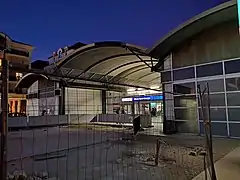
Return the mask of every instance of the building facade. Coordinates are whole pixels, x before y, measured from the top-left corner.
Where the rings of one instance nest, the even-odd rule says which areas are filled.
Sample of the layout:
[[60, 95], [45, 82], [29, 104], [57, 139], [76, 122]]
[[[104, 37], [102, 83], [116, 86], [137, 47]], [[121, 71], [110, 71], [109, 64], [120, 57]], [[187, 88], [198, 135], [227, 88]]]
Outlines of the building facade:
[[114, 105], [118, 104], [122, 100], [115, 94], [117, 93], [111, 91], [107, 92], [104, 90], [86, 88], [70, 87], [64, 86], [61, 82], [52, 80], [42, 79], [33, 83], [28, 90], [27, 99], [27, 115], [30, 116], [55, 115], [65, 115], [69, 114], [74, 115], [74, 114], [87, 115], [93, 115], [111, 113], [113, 114]]
[[[240, 137], [240, 47], [240, 38], [238, 28], [237, 13], [236, 2], [231, 1], [209, 10], [189, 21], [186, 26], [182, 26], [175, 31], [171, 37], [180, 35], [183, 39], [177, 43], [172, 43], [168, 48], [168, 56], [166, 56], [162, 65], [161, 73], [164, 93], [165, 113], [165, 132], [173, 130], [184, 133], [203, 134], [203, 118], [201, 114], [198, 90], [199, 85], [203, 89], [207, 83], [209, 84], [210, 98], [210, 118], [212, 122], [212, 133], [217, 136]], [[165, 42], [170, 42], [169, 37], [161, 42], [158, 48]], [[194, 26], [202, 27], [201, 31], [193, 30]], [[187, 38], [183, 31], [188, 32]], [[156, 48], [154, 53], [158, 54]]]
[[7, 50], [5, 56], [5, 57], [9, 63], [9, 114], [12, 115], [24, 115], [26, 112], [26, 99], [27, 89], [25, 89], [15, 88], [17, 83], [27, 71], [28, 71], [31, 60], [31, 55], [33, 48], [33, 46], [20, 42], [13, 40], [8, 36], [2, 33], [0, 33], [0, 68], [2, 65], [3, 51], [5, 48], [5, 39], [7, 42]]

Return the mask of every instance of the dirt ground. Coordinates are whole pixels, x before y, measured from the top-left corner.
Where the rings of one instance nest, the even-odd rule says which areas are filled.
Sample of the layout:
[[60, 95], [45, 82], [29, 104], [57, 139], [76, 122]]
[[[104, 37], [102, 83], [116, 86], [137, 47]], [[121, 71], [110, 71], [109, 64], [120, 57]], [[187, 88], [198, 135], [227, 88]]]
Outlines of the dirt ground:
[[[74, 126], [76, 127], [50, 128], [46, 130], [40, 130], [17, 132], [9, 134], [9, 162], [8, 164], [9, 172], [16, 170], [24, 170], [30, 174], [33, 172], [47, 172], [53, 177], [57, 177], [61, 180], [78, 180], [83, 179], [88, 180], [95, 180], [99, 179], [104, 180], [120, 179], [125, 180], [145, 180], [149, 179], [154, 180], [189, 180], [199, 174], [203, 169], [203, 156], [192, 156], [188, 154], [196, 147], [203, 147], [204, 141], [202, 137], [190, 135], [153, 136], [139, 134], [134, 139], [131, 134], [132, 130], [128, 128], [122, 128], [88, 125]], [[214, 160], [217, 161], [233, 149], [240, 145], [240, 140], [213, 138]], [[161, 139], [159, 157], [159, 165], [156, 167], [154, 163], [156, 151], [156, 142], [159, 137]], [[38, 156], [44, 156], [46, 158], [37, 159]], [[50, 153], [58, 154], [56, 156]], [[15, 147], [23, 147], [21, 148], [13, 148]]]
[[[143, 134], [138, 134], [135, 139], [130, 138], [130, 134], [132, 130], [128, 128], [122, 128], [93, 125], [88, 127], [89, 129], [99, 131], [120, 131], [126, 133], [126, 137], [115, 140], [112, 142], [116, 148], [124, 145], [125, 149], [117, 154], [119, 154], [118, 159], [114, 162], [119, 165], [118, 167], [118, 174], [126, 174], [123, 176], [127, 179], [163, 179], [161, 180], [169, 179], [173, 179], [188, 180], [193, 178], [204, 170], [204, 160], [203, 156], [193, 156], [189, 154], [196, 149], [204, 149], [204, 138], [200, 136], [194, 135], [182, 135], [178, 134], [166, 136], [151, 136]], [[240, 145], [240, 140], [224, 138], [213, 138], [213, 142], [214, 160], [216, 162], [231, 151]], [[157, 139], [161, 140], [160, 146], [159, 159], [159, 163], [157, 167], [155, 165], [156, 150], [156, 146]], [[119, 179], [119, 176], [114, 177]]]
[[[142, 135], [138, 135], [135, 141], [128, 141], [128, 150], [123, 155], [122, 159], [118, 159], [126, 166], [131, 167], [138, 171], [142, 171], [146, 170], [149, 179], [177, 179], [186, 180], [191, 179], [203, 171], [204, 167], [204, 163], [203, 156], [191, 156], [190, 152], [197, 148], [204, 148], [204, 140], [202, 137], [189, 135], [176, 135], [161, 137]], [[240, 140], [227, 139], [215, 138], [213, 139], [214, 159], [215, 162], [224, 156], [232, 150], [240, 145]], [[156, 142], [159, 137], [162, 142], [160, 146], [159, 159], [159, 164], [157, 168], [154, 162], [156, 155]]]

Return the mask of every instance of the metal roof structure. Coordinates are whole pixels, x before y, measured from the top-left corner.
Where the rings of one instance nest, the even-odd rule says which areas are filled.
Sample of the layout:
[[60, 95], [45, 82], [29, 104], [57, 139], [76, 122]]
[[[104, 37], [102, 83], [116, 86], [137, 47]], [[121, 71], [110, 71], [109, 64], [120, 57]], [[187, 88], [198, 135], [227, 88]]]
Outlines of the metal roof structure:
[[228, 2], [221, 4], [202, 13], [192, 18], [175, 29], [169, 33], [161, 39], [151, 48], [146, 51], [150, 56], [159, 59], [159, 63], [152, 70], [156, 70], [161, 66], [164, 59], [174, 48], [178, 46], [183, 42], [207, 29], [219, 24], [222, 23], [226, 22], [230, 20], [236, 20], [236, 24], [237, 22], [237, 10], [236, 1], [228, 1]]
[[[146, 49], [134, 45], [126, 44], [128, 43], [106, 41], [108, 42], [99, 42], [86, 45], [80, 47], [71, 52], [54, 64], [45, 67], [42, 73], [38, 71], [41, 74], [43, 74], [49, 77], [51, 76], [58, 77], [68, 83], [85, 83], [89, 82], [90, 84], [95, 83], [104, 85], [105, 84], [135, 87], [139, 87], [149, 89], [153, 86], [160, 86], [160, 74], [155, 72], [151, 71], [152, 67], [157, 64], [157, 60], [152, 58], [145, 53]], [[25, 78], [30, 77], [28, 76], [22, 78], [18, 84], [18, 86], [29, 86], [29, 83], [27, 83]], [[34, 79], [37, 80], [36, 76]]]

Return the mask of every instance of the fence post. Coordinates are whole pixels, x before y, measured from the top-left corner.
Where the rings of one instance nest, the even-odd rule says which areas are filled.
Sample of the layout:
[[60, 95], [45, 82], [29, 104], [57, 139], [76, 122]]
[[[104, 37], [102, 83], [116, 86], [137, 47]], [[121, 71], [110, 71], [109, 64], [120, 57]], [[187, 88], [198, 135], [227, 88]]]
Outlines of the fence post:
[[156, 144], [156, 149], [155, 162], [155, 166], [158, 166], [159, 158], [160, 142], [158, 138]]
[[208, 105], [207, 103], [208, 111], [208, 124], [205, 125], [208, 127], [208, 131], [209, 135], [208, 137], [209, 143], [209, 153], [210, 163], [212, 176], [212, 180], [216, 180], [217, 178], [216, 179], [216, 174], [214, 164], [213, 155], [212, 140], [211, 122], [210, 109], [210, 98], [209, 85], [207, 82], [207, 98], [208, 96], [207, 100], [209, 101], [207, 101]]
[[6, 180], [7, 176], [7, 142], [8, 124], [8, 62], [5, 57], [7, 48], [7, 39], [5, 35], [4, 50], [3, 49], [2, 67], [2, 80], [1, 99], [1, 110], [2, 108], [1, 117], [1, 143], [0, 156], [1, 154], [0, 161], [0, 179], [2, 180]]
[[[202, 91], [200, 85], [198, 85], [199, 100], [200, 102], [201, 110], [201, 114], [203, 119], [204, 127], [204, 128], [205, 148], [207, 153], [206, 160], [204, 158], [204, 168], [208, 169], [210, 172], [211, 180], [216, 180], [216, 174], [214, 166], [213, 156], [212, 141], [211, 123], [210, 108], [210, 97], [209, 86], [207, 82], [205, 89]], [[207, 102], [203, 101], [204, 95], [206, 93], [208, 93], [204, 96], [207, 96]], [[207, 167], [205, 163], [209, 163], [207, 165]], [[205, 110], [207, 107], [207, 113], [206, 110]], [[205, 104], [206, 103], [208, 104]]]

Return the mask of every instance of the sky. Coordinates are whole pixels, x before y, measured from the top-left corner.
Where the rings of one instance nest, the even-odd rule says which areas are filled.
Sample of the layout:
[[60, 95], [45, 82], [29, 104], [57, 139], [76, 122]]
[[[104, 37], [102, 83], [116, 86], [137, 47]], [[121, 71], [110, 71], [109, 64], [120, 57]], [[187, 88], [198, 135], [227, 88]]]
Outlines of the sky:
[[38, 59], [45, 60], [55, 51], [59, 48], [79, 42], [88, 43], [103, 41], [121, 41], [149, 48], [155, 44], [159, 39], [185, 21], [198, 14], [227, 0], [34, 0], [2, 0], [0, 14], [1, 20], [0, 27], [0, 31], [5, 33], [15, 40], [30, 44], [35, 47], [32, 59], [34, 60]]

